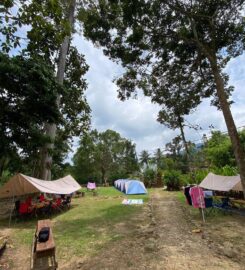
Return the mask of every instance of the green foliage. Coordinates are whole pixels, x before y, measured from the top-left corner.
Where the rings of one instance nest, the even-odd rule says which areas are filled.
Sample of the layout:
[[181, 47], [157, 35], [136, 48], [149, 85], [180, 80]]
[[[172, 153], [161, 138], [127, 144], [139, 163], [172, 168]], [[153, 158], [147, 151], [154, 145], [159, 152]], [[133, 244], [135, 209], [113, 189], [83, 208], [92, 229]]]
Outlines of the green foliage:
[[1, 175], [0, 178], [0, 186], [1, 186], [9, 180], [12, 175], [12, 173], [8, 170], [3, 170]]
[[[173, 108], [173, 115], [183, 116], [190, 113], [192, 108], [199, 104], [201, 99], [208, 97], [213, 97], [212, 104], [222, 109], [230, 135], [243, 182], [245, 178], [244, 159], [244, 152], [240, 147], [229, 105], [231, 102], [229, 98], [233, 89], [228, 83], [228, 76], [223, 71], [230, 58], [243, 54], [245, 39], [244, 1], [237, 0], [225, 1], [215, 1], [205, 0], [201, 1], [167, 0], [162, 1], [154, 0], [150, 1], [96, 1], [89, 1], [83, 6], [79, 17], [84, 26], [84, 35], [98, 45], [103, 46], [105, 54], [115, 61], [120, 61], [126, 72], [117, 80], [119, 98], [125, 100], [135, 93], [138, 89], [142, 89], [145, 95], [151, 96], [155, 102], [164, 105], [163, 114], [164, 122], [170, 120], [167, 109]], [[180, 103], [180, 109], [183, 105], [184, 110], [179, 113], [177, 100], [183, 100], [187, 102]]]
[[27, 33], [28, 42], [26, 52], [31, 55], [38, 55], [50, 64], [55, 62], [53, 60], [57, 57], [57, 53], [62, 42], [65, 36], [70, 34], [71, 29], [69, 28], [69, 24], [67, 24], [67, 19], [66, 17], [68, 5], [64, 1], [56, 0], [43, 0], [45, 1], [32, 0], [31, 2], [22, 0], [21, 10], [20, 15], [22, 23], [29, 26]]
[[229, 165], [224, 165], [226, 166], [219, 168], [221, 167], [218, 167], [211, 169], [212, 172], [219, 175], [230, 176], [234, 176], [238, 174], [238, 170], [237, 167], [233, 167]]
[[[242, 54], [242, 43], [244, 39], [244, 22], [241, 12], [245, 4], [238, 0], [226, 2], [220, 1], [214, 4], [209, 1], [194, 1], [190, 3], [180, 0], [174, 2], [170, 0], [163, 1], [155, 0], [153, 1], [136, 1], [132, 3], [128, 1], [101, 1], [91, 4], [89, 0], [81, 9], [79, 18], [84, 26], [84, 35], [89, 38], [95, 43], [104, 47], [105, 54], [116, 61], [120, 60], [126, 69], [124, 75], [116, 81], [119, 87], [119, 97], [123, 99], [128, 98], [137, 89], [142, 89], [146, 95], [152, 95], [153, 101], [178, 111], [179, 117], [190, 113], [191, 109], [199, 103], [201, 98], [212, 95], [216, 97], [214, 102], [218, 106], [214, 80], [209, 60], [211, 53], [218, 58], [220, 64], [224, 65], [231, 55]], [[219, 54], [223, 48], [227, 48], [226, 54]], [[227, 88], [226, 92], [228, 97], [232, 88]], [[231, 14], [226, 16], [225, 20], [220, 19], [225, 14]], [[180, 102], [179, 106], [175, 106], [177, 98]], [[227, 77], [223, 76], [224, 82], [227, 82]]]
[[171, 191], [178, 190], [179, 190], [182, 184], [181, 181], [181, 172], [179, 171], [166, 171], [164, 174], [164, 183], [167, 187], [167, 190]]
[[153, 160], [156, 165], [158, 170], [160, 170], [164, 169], [166, 165], [165, 163], [165, 159], [163, 154], [160, 148], [159, 148], [155, 151], [154, 155]]
[[147, 167], [144, 171], [143, 174], [143, 181], [146, 187], [149, 188], [155, 186], [156, 180], [156, 174], [155, 170], [152, 169]]
[[[9, 66], [8, 76], [13, 78], [9, 80], [9, 87], [5, 86], [8, 92], [10, 102], [12, 102], [13, 112], [10, 118], [15, 124], [12, 129], [20, 129], [19, 136], [22, 143], [16, 144], [12, 137], [17, 137], [17, 133], [14, 135], [9, 132], [9, 138], [10, 144], [6, 143], [8, 150], [11, 148], [12, 152], [8, 151], [9, 157], [11, 161], [8, 165], [11, 171], [22, 171], [32, 175], [39, 175], [40, 162], [39, 160], [41, 156], [39, 150], [48, 143], [54, 143], [54, 149], [49, 149], [49, 155], [53, 156], [53, 166], [52, 171], [54, 175], [60, 175], [66, 166], [63, 163], [65, 157], [70, 148], [73, 136], [79, 136], [88, 129], [90, 122], [90, 110], [83, 92], [87, 87], [87, 83], [83, 77], [88, 69], [84, 56], [78, 53], [77, 49], [70, 45], [66, 59], [66, 63], [64, 83], [64, 87], [58, 86], [63, 89], [58, 91], [52, 86], [53, 81], [57, 79], [53, 76], [57, 71], [57, 66], [59, 54], [59, 50], [65, 36], [70, 35], [73, 31], [68, 21], [67, 15], [70, 1], [50, 0], [41, 1], [35, 0], [29, 1], [21, 0], [16, 3], [13, 1], [5, 1], [0, 4], [0, 34], [2, 34], [0, 45], [5, 52], [10, 52], [12, 48], [19, 46], [20, 40], [22, 45], [19, 58], [26, 59], [26, 63], [33, 61], [33, 66], [35, 63], [35, 72], [43, 73], [43, 78], [34, 84], [33, 72], [34, 68], [28, 68], [20, 63], [18, 71], [15, 65]], [[26, 101], [18, 108], [20, 104], [15, 104], [10, 99], [20, 99], [22, 94], [8, 89], [15, 82], [14, 73], [18, 77], [22, 69], [22, 81], [24, 74], [29, 88], [33, 85], [35, 86], [30, 90], [28, 106]], [[43, 128], [45, 123], [49, 123], [56, 124], [57, 129], [55, 141], [50, 141], [49, 136], [44, 136], [44, 132]], [[18, 35], [21, 31], [23, 27], [28, 37], [23, 41]], [[32, 133], [30, 138], [28, 133], [23, 134], [27, 128]], [[21, 151], [21, 159], [13, 159]], [[19, 115], [19, 123], [15, 118], [14, 114]], [[48, 71], [51, 74], [44, 74], [44, 68]], [[39, 109], [39, 118], [34, 112]], [[17, 166], [11, 166], [14, 161]], [[50, 91], [43, 92], [44, 88]], [[16, 55], [17, 50], [13, 51]], [[1, 83], [4, 84], [4, 78]], [[50, 84], [48, 88], [45, 85]], [[56, 109], [56, 115], [53, 114]], [[59, 121], [56, 120], [58, 115]]]
[[1, 108], [0, 119], [0, 150], [2, 158], [0, 166], [2, 170], [6, 169], [6, 160], [9, 170], [12, 166], [11, 162], [18, 162], [18, 156], [27, 162], [27, 158], [34, 159], [38, 149], [48, 139], [40, 132], [43, 122], [50, 122], [61, 123], [61, 117], [56, 104], [56, 95], [64, 93], [65, 89], [56, 82], [52, 69], [48, 65], [37, 58], [26, 58], [21, 56], [11, 57], [4, 54], [0, 53], [0, 104]]
[[206, 145], [205, 150], [207, 158], [212, 165], [218, 167], [222, 167], [228, 164], [234, 166], [235, 164], [235, 160], [234, 155], [232, 149], [231, 142], [227, 135], [225, 135], [218, 131], [212, 133], [212, 136], [210, 140], [208, 140], [207, 147]]
[[126, 139], [121, 137], [117, 132], [110, 130], [100, 133], [96, 130], [86, 134], [82, 137], [80, 142], [80, 146], [74, 156], [73, 160], [74, 164], [73, 171], [75, 177], [80, 181], [86, 183], [89, 179], [105, 183], [122, 177], [124, 178], [128, 176], [134, 172], [138, 170], [138, 166], [136, 154], [135, 149], [135, 145], [130, 141]]
[[198, 169], [200, 170], [196, 170], [188, 175], [191, 177], [189, 177], [190, 181], [187, 183], [194, 184], [199, 184], [207, 175], [210, 171], [211, 170], [205, 169]]
[[149, 151], [143, 150], [140, 154], [139, 160], [141, 164], [142, 165], [146, 165], [147, 167], [150, 161], [150, 154], [147, 152]]
[[21, 19], [18, 13], [15, 15], [11, 14], [11, 9], [13, 9], [14, 4], [14, 0], [2, 0], [0, 3], [0, 35], [1, 37], [0, 42], [0, 46], [1, 50], [8, 53], [12, 48], [15, 48], [20, 45], [20, 37], [16, 34], [18, 27], [21, 27], [22, 23], [21, 24]]

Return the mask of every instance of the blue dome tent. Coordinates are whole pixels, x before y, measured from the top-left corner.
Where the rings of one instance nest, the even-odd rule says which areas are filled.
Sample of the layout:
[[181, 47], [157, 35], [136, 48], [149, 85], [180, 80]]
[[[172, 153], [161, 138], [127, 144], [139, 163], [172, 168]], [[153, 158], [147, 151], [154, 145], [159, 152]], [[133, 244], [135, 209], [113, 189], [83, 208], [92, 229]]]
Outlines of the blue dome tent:
[[119, 179], [114, 182], [115, 187], [119, 190], [123, 192], [128, 195], [137, 194], [146, 194], [147, 192], [147, 191], [144, 185], [141, 181], [128, 179]]

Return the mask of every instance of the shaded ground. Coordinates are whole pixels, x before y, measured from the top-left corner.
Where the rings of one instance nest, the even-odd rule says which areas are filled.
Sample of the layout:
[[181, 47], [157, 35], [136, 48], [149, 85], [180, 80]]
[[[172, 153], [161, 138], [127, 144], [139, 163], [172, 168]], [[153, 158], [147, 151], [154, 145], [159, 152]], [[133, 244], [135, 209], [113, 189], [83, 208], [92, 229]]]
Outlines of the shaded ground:
[[[202, 225], [198, 211], [183, 205], [177, 198], [176, 193], [163, 192], [161, 189], [152, 191], [149, 203], [142, 206], [135, 207], [134, 215], [129, 211], [132, 206], [120, 206], [121, 198], [106, 202], [105, 208], [98, 210], [100, 216], [92, 222], [86, 214], [83, 220], [77, 219], [81, 226], [76, 228], [74, 224], [64, 223], [66, 216], [60, 217], [54, 220], [55, 224], [56, 235], [61, 235], [62, 231], [72, 237], [70, 230], [77, 230], [75, 235], [78, 239], [69, 237], [66, 248], [62, 246], [65, 242], [56, 241], [59, 265], [58, 269], [65, 270], [81, 269], [86, 270], [137, 270], [160, 270], [191, 269], [196, 270], [207, 269], [222, 270], [245, 269], [245, 260], [244, 256], [245, 250], [245, 217], [219, 215], [208, 217], [206, 225]], [[0, 261], [0, 269], [29, 269], [29, 245], [24, 245], [20, 247], [9, 247]], [[98, 198], [89, 202], [83, 201], [74, 212], [71, 211], [68, 215], [72, 216], [79, 211], [86, 211], [86, 207], [104, 203], [104, 198]], [[117, 211], [124, 211], [123, 218], [112, 219]], [[95, 234], [85, 234], [84, 229], [90, 228]], [[200, 229], [201, 233], [193, 233], [192, 229]], [[73, 242], [76, 248], [72, 250], [73, 257], [70, 252]], [[6, 229], [3, 233], [8, 234], [14, 233]], [[78, 244], [86, 238], [86, 243]], [[8, 267], [4, 267], [4, 263], [8, 263]], [[20, 245], [17, 241], [14, 245]]]

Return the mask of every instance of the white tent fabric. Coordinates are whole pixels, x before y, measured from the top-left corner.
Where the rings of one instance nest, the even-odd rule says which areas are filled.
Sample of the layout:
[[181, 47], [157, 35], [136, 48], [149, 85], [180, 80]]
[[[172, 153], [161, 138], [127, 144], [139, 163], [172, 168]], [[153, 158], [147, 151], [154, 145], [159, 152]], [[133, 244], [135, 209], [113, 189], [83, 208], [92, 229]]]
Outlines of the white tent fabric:
[[232, 190], [237, 191], [243, 191], [241, 183], [241, 180], [239, 175], [235, 176], [226, 176], [216, 175], [212, 173], [209, 173], [203, 180], [199, 185], [200, 187], [211, 190], [222, 191], [228, 191]]
[[0, 188], [0, 198], [5, 198], [9, 197], [18, 196], [34, 193], [43, 192], [41, 193], [60, 194], [70, 194], [80, 189], [81, 187], [72, 176], [69, 175], [54, 181], [47, 181], [38, 179], [21, 174], [17, 174], [11, 178], [8, 182], [4, 184], [4, 186]]

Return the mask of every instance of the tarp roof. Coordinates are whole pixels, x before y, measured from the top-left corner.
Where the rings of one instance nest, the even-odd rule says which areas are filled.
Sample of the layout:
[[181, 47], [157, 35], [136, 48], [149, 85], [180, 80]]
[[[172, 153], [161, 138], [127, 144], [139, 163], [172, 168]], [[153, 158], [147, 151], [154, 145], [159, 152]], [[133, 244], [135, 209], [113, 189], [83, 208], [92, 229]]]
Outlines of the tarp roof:
[[228, 191], [232, 190], [237, 191], [243, 191], [241, 183], [241, 180], [239, 175], [235, 176], [226, 176], [216, 175], [212, 173], [209, 173], [203, 180], [199, 185], [201, 187], [207, 189], [221, 191]]
[[72, 176], [69, 175], [54, 181], [47, 181], [38, 179], [22, 174], [16, 174], [6, 183], [0, 189], [0, 198], [4, 198], [29, 194], [43, 192], [41, 193], [60, 194], [70, 194], [80, 189], [81, 187]]

